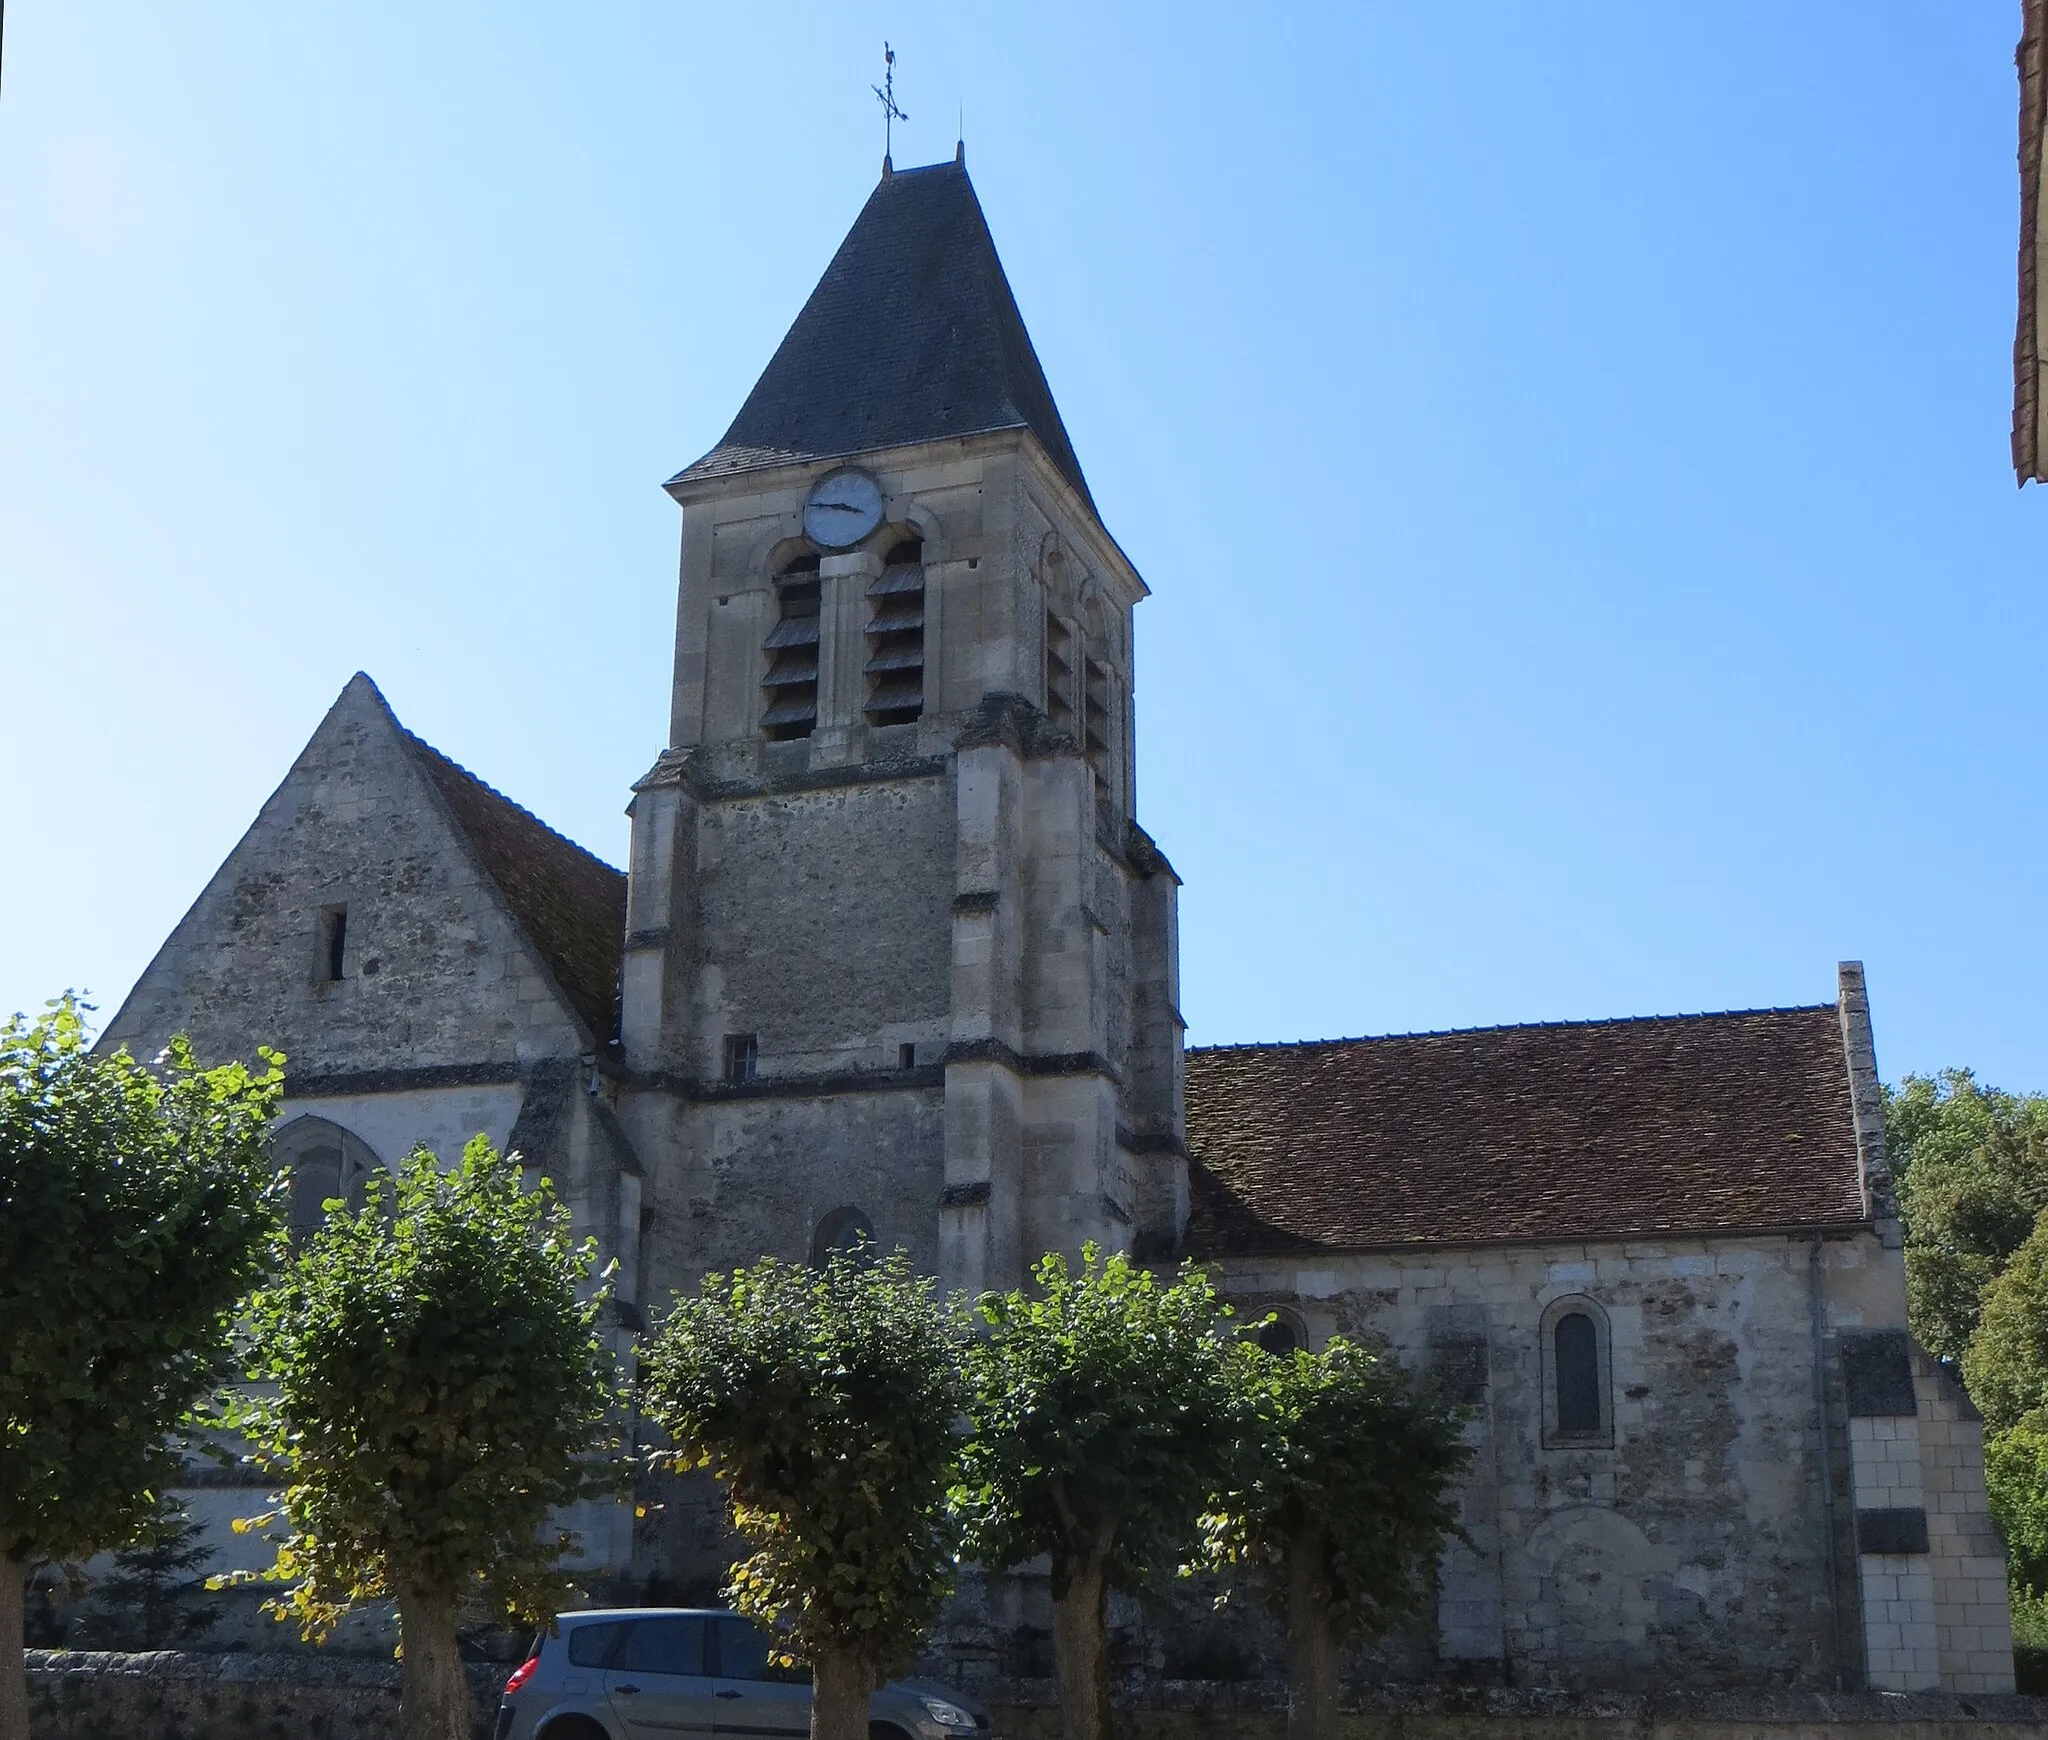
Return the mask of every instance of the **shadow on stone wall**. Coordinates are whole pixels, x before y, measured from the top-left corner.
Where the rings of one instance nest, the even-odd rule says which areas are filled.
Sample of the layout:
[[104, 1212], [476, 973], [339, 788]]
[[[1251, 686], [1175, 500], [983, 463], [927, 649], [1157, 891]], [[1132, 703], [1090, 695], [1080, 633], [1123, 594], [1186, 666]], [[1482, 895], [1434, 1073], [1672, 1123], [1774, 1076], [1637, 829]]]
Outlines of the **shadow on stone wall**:
[[[1390, 1686], [1368, 1696], [1347, 1720], [1353, 1740], [1850, 1740], [1879, 1733], [1894, 1740], [2037, 1740], [2048, 1728], [2048, 1698], [2013, 1696], [1783, 1694], [1662, 1699], [1638, 1694], [1588, 1695]], [[398, 1740], [399, 1668], [389, 1660], [294, 1653], [226, 1654], [29, 1651], [32, 1740]], [[1122, 1713], [1123, 1740], [1283, 1740], [1283, 1693], [1270, 1683], [1167, 1680], [1146, 1706]], [[1045, 1682], [990, 1687], [996, 1732], [1004, 1740], [1058, 1740], [1059, 1722]], [[487, 1740], [506, 1670], [502, 1663], [469, 1664], [477, 1740]]]

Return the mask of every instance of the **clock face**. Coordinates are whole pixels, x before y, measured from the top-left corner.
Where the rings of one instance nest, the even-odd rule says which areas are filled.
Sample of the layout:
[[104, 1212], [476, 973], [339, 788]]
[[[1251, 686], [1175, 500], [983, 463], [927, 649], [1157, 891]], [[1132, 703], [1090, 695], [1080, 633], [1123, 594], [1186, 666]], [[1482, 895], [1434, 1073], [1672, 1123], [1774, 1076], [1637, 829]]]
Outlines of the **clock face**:
[[829, 474], [815, 485], [806, 502], [803, 515], [804, 531], [815, 544], [828, 549], [845, 549], [855, 545], [875, 529], [882, 517], [882, 495], [877, 481], [863, 471], [848, 469]]

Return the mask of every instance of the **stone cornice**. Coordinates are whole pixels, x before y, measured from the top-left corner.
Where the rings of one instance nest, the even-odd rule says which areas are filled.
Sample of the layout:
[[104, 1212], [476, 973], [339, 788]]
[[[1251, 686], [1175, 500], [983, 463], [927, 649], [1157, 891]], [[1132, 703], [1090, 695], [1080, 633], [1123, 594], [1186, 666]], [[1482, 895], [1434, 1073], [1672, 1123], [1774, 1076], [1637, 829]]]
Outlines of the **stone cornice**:
[[532, 1072], [515, 1063], [479, 1063], [330, 1072], [287, 1073], [285, 1088], [286, 1103], [307, 1099], [409, 1092], [482, 1085], [517, 1085]]

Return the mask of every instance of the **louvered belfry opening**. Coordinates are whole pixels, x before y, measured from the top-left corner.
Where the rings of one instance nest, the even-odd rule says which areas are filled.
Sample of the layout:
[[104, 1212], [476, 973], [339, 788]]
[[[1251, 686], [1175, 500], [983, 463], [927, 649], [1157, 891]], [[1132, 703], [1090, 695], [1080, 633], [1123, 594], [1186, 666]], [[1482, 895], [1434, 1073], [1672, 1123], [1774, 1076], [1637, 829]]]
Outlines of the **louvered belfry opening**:
[[820, 592], [819, 559], [815, 554], [799, 557], [786, 568], [777, 583], [778, 620], [763, 644], [769, 663], [763, 680], [764, 706], [761, 721], [766, 736], [775, 742], [811, 736], [817, 722], [820, 643]]
[[1084, 703], [1084, 750], [1097, 777], [1099, 790], [1106, 793], [1110, 784], [1109, 748], [1110, 732], [1109, 716], [1113, 689], [1109, 666], [1091, 658], [1086, 661]]
[[905, 538], [888, 551], [883, 572], [869, 583], [868, 659], [864, 668], [871, 684], [864, 717], [873, 725], [908, 723], [920, 718], [924, 705], [924, 653], [925, 585], [921, 540]]
[[1075, 730], [1076, 711], [1074, 635], [1066, 623], [1049, 609], [1045, 621], [1046, 690], [1048, 718], [1055, 728], [1071, 733]]

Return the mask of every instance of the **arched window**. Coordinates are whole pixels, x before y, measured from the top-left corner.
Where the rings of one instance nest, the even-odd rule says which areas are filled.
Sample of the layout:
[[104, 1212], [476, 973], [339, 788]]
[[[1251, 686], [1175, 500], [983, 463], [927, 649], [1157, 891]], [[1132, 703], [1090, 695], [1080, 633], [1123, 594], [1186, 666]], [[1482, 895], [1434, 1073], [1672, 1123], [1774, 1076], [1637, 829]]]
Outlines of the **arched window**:
[[809, 737], [816, 726], [820, 661], [821, 585], [817, 554], [796, 557], [783, 571], [776, 584], [778, 619], [763, 644], [769, 662], [763, 679], [764, 705], [761, 722], [765, 735], [775, 742]]
[[1582, 1311], [1571, 1311], [1559, 1317], [1553, 1329], [1558, 1431], [1564, 1434], [1592, 1434], [1601, 1431], [1603, 1421], [1597, 1332], [1592, 1318]]
[[1044, 590], [1044, 665], [1045, 709], [1050, 724], [1060, 732], [1078, 737], [1080, 633], [1069, 561], [1051, 532], [1047, 533], [1038, 571]]
[[1098, 797], [1107, 801], [1111, 787], [1111, 749], [1115, 727], [1114, 716], [1120, 712], [1116, 680], [1107, 656], [1112, 649], [1107, 616], [1099, 599], [1090, 598], [1085, 609], [1086, 656], [1081, 685], [1082, 740], [1086, 756], [1097, 778]]
[[925, 622], [925, 581], [922, 540], [914, 535], [896, 542], [887, 553], [883, 572], [869, 583], [868, 658], [864, 669], [870, 685], [864, 712], [868, 722], [879, 726], [918, 720], [924, 708]]
[[1288, 1358], [1309, 1345], [1304, 1325], [1295, 1313], [1283, 1309], [1274, 1311], [1255, 1329], [1256, 1344], [1265, 1352], [1278, 1358]]
[[1553, 1301], [1543, 1315], [1544, 1439], [1554, 1445], [1611, 1444], [1613, 1423], [1610, 1401], [1610, 1347], [1607, 1315], [1597, 1303], [1586, 1297], [1569, 1297]]
[[295, 1245], [318, 1232], [324, 1223], [324, 1205], [327, 1200], [340, 1198], [342, 1154], [338, 1145], [309, 1148], [291, 1166], [289, 1186], [289, 1231]]
[[1048, 607], [1045, 620], [1046, 708], [1050, 723], [1057, 729], [1072, 734], [1075, 730], [1077, 693], [1075, 635], [1065, 620]]
[[304, 1115], [283, 1126], [273, 1140], [272, 1151], [280, 1170], [287, 1175], [289, 1190], [287, 1225], [295, 1245], [318, 1232], [325, 1222], [325, 1202], [339, 1198], [352, 1209], [362, 1206], [365, 1182], [379, 1163], [373, 1151], [352, 1133], [324, 1119]]
[[813, 1239], [812, 1263], [817, 1267], [825, 1267], [836, 1255], [857, 1259], [864, 1254], [872, 1254], [876, 1236], [870, 1218], [858, 1207], [844, 1206], [831, 1211], [819, 1224]]

